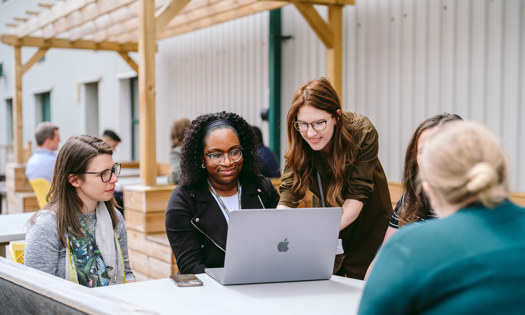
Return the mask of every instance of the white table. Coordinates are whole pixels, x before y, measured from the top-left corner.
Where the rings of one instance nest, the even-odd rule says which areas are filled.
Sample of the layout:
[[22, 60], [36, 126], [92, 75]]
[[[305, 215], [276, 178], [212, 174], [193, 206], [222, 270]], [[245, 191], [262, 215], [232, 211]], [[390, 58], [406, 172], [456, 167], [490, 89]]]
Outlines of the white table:
[[205, 274], [196, 275], [204, 282], [202, 287], [177, 287], [171, 279], [159, 279], [93, 289], [109, 297], [113, 297], [160, 314], [306, 314], [356, 314], [364, 285], [364, 281], [334, 276], [330, 280], [241, 285], [223, 286]]
[[35, 212], [28, 212], [26, 213], [12, 214], [8, 214], [0, 215], [0, 256], [6, 257], [5, 252], [5, 245], [8, 245], [10, 241], [16, 241], [25, 239], [26, 231], [26, 224], [29, 219]]

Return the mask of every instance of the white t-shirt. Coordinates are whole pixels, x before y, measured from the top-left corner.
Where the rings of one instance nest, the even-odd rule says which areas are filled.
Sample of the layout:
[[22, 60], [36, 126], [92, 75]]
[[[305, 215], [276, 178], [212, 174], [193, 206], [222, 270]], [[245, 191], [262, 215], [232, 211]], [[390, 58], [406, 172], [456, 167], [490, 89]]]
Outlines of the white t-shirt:
[[[227, 197], [219, 197], [227, 208], [229, 212], [237, 210], [239, 210], [239, 205], [238, 194], [234, 194], [234, 195]], [[221, 205], [214, 194], [212, 194], [216, 200], [220, 207], [227, 222], [228, 224], [229, 222], [229, 215]]]

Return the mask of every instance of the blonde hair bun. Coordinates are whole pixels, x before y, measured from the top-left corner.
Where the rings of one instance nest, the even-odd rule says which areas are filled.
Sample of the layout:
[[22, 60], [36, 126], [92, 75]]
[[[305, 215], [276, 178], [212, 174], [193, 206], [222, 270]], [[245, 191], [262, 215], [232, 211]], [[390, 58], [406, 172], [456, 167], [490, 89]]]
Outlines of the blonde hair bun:
[[490, 164], [485, 162], [480, 162], [473, 166], [468, 173], [467, 176], [466, 190], [471, 193], [477, 194], [485, 190], [489, 189], [498, 184], [498, 177], [496, 172]]

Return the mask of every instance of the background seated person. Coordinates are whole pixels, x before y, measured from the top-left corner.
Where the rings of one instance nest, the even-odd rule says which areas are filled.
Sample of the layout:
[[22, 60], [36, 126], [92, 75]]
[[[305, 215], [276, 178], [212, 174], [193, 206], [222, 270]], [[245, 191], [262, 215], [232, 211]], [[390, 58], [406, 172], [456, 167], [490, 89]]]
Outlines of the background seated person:
[[262, 174], [263, 175], [269, 178], [280, 178], [281, 175], [280, 170], [279, 162], [274, 152], [264, 145], [262, 133], [259, 127], [253, 125], [252, 127], [259, 142], [258, 151], [263, 161]]
[[134, 281], [135, 279], [130, 266], [127, 247], [127, 233], [123, 217], [115, 208], [116, 204], [113, 198], [113, 193], [121, 165], [114, 163], [111, 148], [99, 138], [86, 135], [69, 138], [59, 152], [50, 191], [51, 198], [47, 205], [30, 219], [26, 236], [25, 257], [25, 265], [88, 287], [95, 287]]
[[181, 152], [184, 133], [186, 127], [190, 124], [190, 120], [187, 118], [179, 118], [174, 121], [171, 128], [170, 138], [171, 140], [170, 163], [171, 167], [171, 174], [168, 179], [168, 182], [176, 184], [179, 182], [181, 171], [180, 161], [181, 159]]
[[387, 241], [379, 253], [374, 267], [366, 284], [359, 309], [360, 314], [524, 314], [525, 272], [523, 265], [525, 258], [525, 209], [508, 201], [507, 157], [497, 138], [484, 126], [474, 122], [458, 121], [445, 124], [441, 130], [425, 142], [419, 167], [424, 191], [429, 197], [432, 207], [439, 219], [408, 225], [402, 228]]
[[[403, 194], [401, 198], [397, 203], [389, 223], [384, 239], [383, 243], [387, 241], [400, 227], [411, 223], [423, 221], [437, 217], [430, 206], [430, 202], [422, 190], [417, 183], [419, 171], [418, 165], [425, 142], [429, 137], [440, 129], [442, 125], [452, 121], [463, 120], [460, 116], [456, 114], [442, 113], [444, 114], [438, 114], [426, 119], [418, 125], [408, 145], [406, 152], [402, 183], [403, 187]], [[374, 260], [368, 269], [366, 279], [374, 264]]]
[[50, 184], [53, 176], [53, 171], [56, 159], [56, 151], [60, 142], [60, 137], [57, 126], [49, 122], [42, 122], [37, 127], [35, 131], [35, 139], [37, 144], [37, 148], [34, 153], [29, 159], [26, 166], [26, 175], [29, 181], [38, 178], [45, 178]]
[[110, 146], [113, 152], [114, 152], [121, 141], [121, 138], [112, 130], [107, 129], [105, 130], [104, 131], [102, 137], [101, 137], [104, 142]]
[[166, 211], [165, 220], [167, 236], [176, 259], [180, 273], [203, 273], [207, 267], [223, 267], [229, 218], [229, 213], [236, 210], [261, 208], [276, 208], [280, 197], [270, 180], [260, 175], [260, 161], [256, 151], [256, 142], [253, 130], [243, 118], [233, 113], [221, 112], [214, 114], [208, 114], [197, 117], [186, 129], [182, 146], [181, 167], [182, 171], [179, 183], [171, 194]]

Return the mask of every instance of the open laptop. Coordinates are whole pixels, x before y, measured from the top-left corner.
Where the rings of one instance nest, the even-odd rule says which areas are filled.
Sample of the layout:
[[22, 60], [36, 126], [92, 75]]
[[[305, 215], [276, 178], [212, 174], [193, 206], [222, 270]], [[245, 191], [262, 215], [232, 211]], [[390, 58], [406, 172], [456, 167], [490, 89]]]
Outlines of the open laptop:
[[271, 209], [238, 210], [230, 212], [224, 268], [208, 268], [204, 271], [223, 285], [274, 282], [313, 280], [320, 280], [329, 279], [332, 275], [342, 212], [341, 207], [329, 208]]

